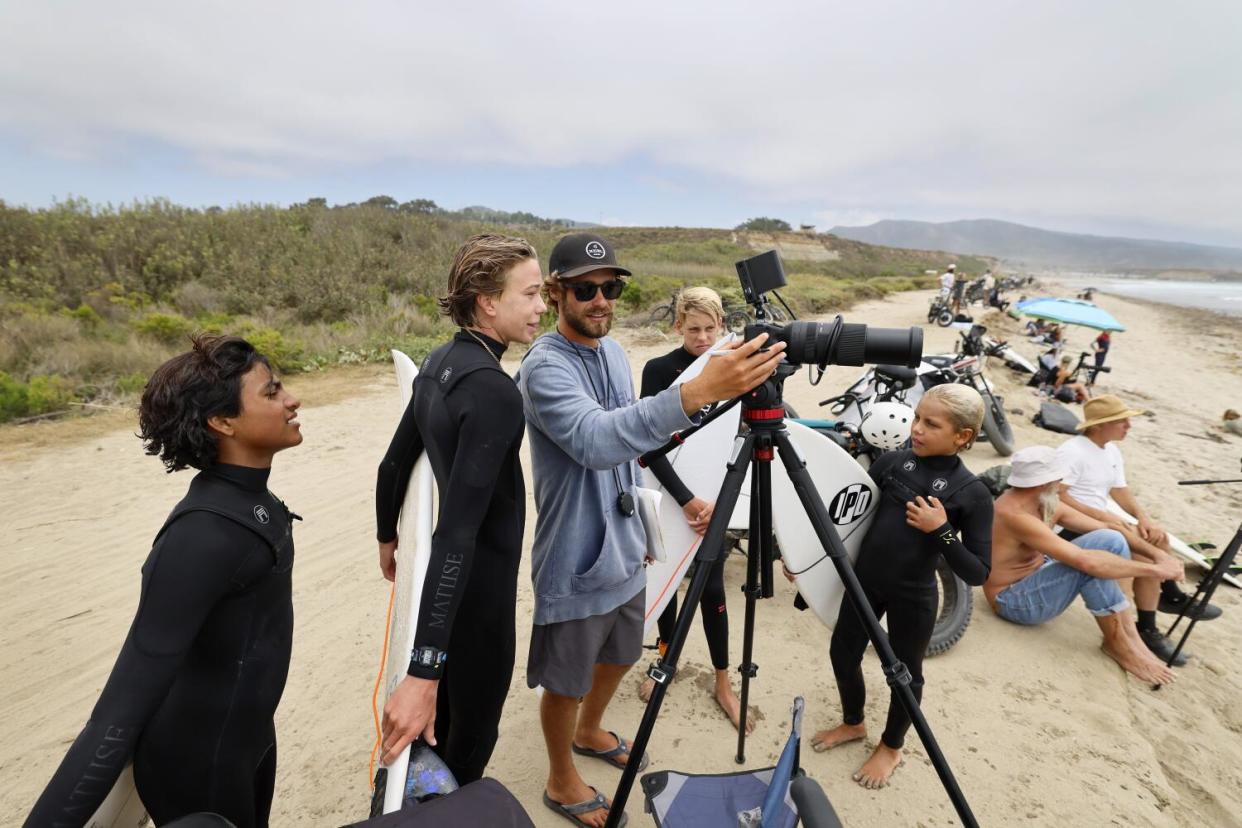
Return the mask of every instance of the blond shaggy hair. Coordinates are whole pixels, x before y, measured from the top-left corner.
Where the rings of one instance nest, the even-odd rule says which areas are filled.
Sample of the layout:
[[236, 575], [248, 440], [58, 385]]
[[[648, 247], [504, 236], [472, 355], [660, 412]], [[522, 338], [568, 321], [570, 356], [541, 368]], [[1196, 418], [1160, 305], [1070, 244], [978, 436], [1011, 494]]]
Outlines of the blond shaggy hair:
[[718, 324], [723, 323], [724, 317], [723, 303], [718, 293], [709, 287], [689, 287], [680, 291], [675, 304], [675, 319], [677, 324], [683, 324], [689, 313], [696, 312], [714, 318]]

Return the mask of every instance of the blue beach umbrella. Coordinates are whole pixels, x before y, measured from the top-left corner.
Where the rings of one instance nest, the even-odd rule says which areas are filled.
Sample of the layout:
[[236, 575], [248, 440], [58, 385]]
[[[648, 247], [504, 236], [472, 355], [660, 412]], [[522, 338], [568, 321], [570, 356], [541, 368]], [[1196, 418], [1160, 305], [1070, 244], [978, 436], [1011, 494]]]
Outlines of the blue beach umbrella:
[[1092, 303], [1080, 300], [1045, 297], [1025, 300], [1016, 305], [1017, 312], [1023, 315], [1068, 324], [1077, 325], [1104, 331], [1125, 331], [1125, 327], [1106, 311]]

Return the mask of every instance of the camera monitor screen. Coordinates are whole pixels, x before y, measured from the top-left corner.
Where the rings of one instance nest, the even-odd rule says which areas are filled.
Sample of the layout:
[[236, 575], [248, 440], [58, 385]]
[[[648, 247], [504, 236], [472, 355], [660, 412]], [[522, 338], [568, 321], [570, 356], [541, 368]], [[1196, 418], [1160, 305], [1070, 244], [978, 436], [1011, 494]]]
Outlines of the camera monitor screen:
[[784, 287], [787, 283], [782, 264], [778, 254], [774, 249], [736, 263], [736, 267], [746, 301], [751, 304], [757, 304], [762, 301], [762, 295], [774, 289]]

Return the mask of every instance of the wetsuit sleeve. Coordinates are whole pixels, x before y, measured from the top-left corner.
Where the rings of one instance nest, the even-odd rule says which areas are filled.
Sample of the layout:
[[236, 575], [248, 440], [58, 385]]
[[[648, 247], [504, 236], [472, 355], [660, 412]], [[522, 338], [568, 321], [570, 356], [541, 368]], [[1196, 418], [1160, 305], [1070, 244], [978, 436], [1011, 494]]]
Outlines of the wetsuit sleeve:
[[592, 470], [610, 470], [664, 444], [672, 434], [693, 424], [682, 409], [680, 391], [672, 388], [619, 409], [606, 410], [591, 396], [578, 375], [554, 360], [529, 358], [522, 368], [522, 385], [531, 422], [554, 441], [576, 463]]
[[424, 448], [423, 440], [415, 419], [413, 394], [380, 465], [377, 476], [376, 495], [377, 541], [387, 543], [397, 537], [397, 526], [401, 505], [404, 500], [413, 468]]
[[963, 500], [962, 513], [959, 519], [961, 534], [960, 540], [954, 526], [947, 522], [931, 533], [938, 538], [943, 545], [941, 551], [951, 569], [969, 585], [979, 586], [986, 582], [991, 570], [991, 557], [993, 506], [991, 495], [982, 484], [970, 483], [956, 496]]
[[[511, 379], [498, 371], [479, 370], [464, 378], [452, 392], [458, 417], [457, 447], [441, 498], [438, 521], [432, 540], [431, 553], [423, 589], [414, 641], [416, 647], [430, 646], [448, 652], [453, 624], [474, 563], [477, 537], [492, 501], [499, 474], [515, 444], [521, 438], [524, 425], [520, 398]], [[410, 664], [409, 674], [425, 678], [437, 678], [438, 672]]]
[[[162, 703], [188, 651], [211, 610], [232, 587], [234, 577], [256, 545], [244, 536], [240, 544], [221, 543], [220, 517], [193, 511], [177, 520], [153, 550], [143, 568], [143, 581], [138, 610], [117, 660], [90, 717], [32, 810], [26, 825], [82, 825], [100, 805], [131, 758], [142, 731]], [[234, 530], [249, 536], [245, 529]]]
[[[685, 506], [694, 496], [676, 473], [666, 454], [649, 460], [647, 466], [667, 492], [675, 499], [679, 506]], [[643, 369], [640, 397], [647, 398], [667, 389], [672, 385], [675, 374], [670, 375], [662, 369], [661, 361], [657, 358], [647, 362]]]

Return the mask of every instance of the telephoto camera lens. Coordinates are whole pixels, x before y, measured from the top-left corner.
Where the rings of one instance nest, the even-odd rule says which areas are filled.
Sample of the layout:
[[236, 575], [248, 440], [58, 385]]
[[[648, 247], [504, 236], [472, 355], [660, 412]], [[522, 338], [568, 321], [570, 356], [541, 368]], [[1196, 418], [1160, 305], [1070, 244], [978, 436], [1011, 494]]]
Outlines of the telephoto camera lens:
[[768, 333], [770, 340], [786, 342], [786, 360], [794, 364], [813, 364], [823, 367], [829, 364], [856, 366], [867, 364], [895, 364], [915, 368], [920, 364], [923, 344], [922, 328], [878, 328], [860, 324], [845, 323], [839, 315], [832, 323], [797, 321], [786, 326], [762, 325], [748, 326], [746, 333], [747, 340], [761, 331]]

